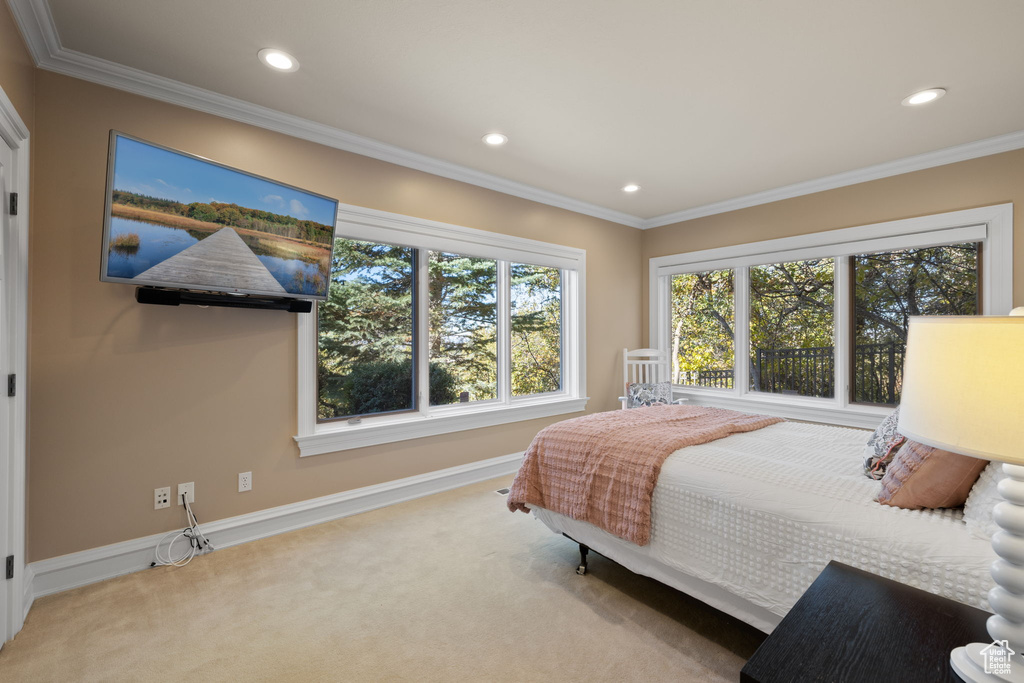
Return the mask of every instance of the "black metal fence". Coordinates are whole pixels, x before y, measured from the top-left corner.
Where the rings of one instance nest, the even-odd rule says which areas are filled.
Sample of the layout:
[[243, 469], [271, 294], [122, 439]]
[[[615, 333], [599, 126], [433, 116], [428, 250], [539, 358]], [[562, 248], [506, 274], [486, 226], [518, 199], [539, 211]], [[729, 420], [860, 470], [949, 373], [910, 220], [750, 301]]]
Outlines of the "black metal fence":
[[890, 342], [878, 344], [865, 344], [855, 346], [853, 376], [854, 402], [893, 404], [898, 402], [901, 390], [905, 348], [905, 344], [901, 342]]
[[830, 347], [770, 349], [755, 349], [752, 371], [752, 385], [756, 390], [773, 393], [783, 393], [830, 398], [834, 396], [834, 348]]
[[725, 370], [710, 370], [688, 371], [682, 372], [679, 382], [684, 385], [705, 387], [722, 388], [733, 388], [733, 369], [727, 369]]
[[[828, 347], [769, 349], [755, 349], [751, 364], [752, 386], [759, 391], [821, 397], [834, 397], [834, 348]], [[854, 402], [885, 404], [894, 404], [898, 402], [901, 388], [905, 346], [901, 341], [876, 344], [860, 344], [855, 346], [852, 380]], [[682, 372], [678, 383], [690, 386], [721, 388], [733, 388], [733, 369], [692, 371]]]

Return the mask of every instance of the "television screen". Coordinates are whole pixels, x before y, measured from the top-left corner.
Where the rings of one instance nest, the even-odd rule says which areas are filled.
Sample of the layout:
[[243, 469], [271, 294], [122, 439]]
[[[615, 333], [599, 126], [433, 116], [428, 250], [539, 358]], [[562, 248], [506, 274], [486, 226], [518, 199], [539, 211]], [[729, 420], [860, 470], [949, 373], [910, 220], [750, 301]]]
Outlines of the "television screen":
[[112, 131], [110, 139], [101, 275], [103, 281], [212, 292], [309, 299], [327, 298], [337, 206], [335, 200]]

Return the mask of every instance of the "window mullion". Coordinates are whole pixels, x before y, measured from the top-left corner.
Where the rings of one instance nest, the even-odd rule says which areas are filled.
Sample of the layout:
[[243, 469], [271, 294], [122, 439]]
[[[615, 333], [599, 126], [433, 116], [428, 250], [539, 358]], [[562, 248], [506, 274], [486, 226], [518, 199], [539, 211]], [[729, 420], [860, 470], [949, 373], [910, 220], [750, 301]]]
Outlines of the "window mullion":
[[582, 396], [578, 382], [578, 364], [580, 363], [579, 330], [577, 324], [579, 320], [577, 310], [578, 301], [577, 297], [579, 284], [577, 279], [577, 275], [574, 271], [563, 269], [560, 274], [561, 288], [561, 338], [560, 342], [561, 358], [561, 391], [573, 396]]
[[750, 298], [750, 278], [748, 265], [735, 268], [734, 277], [734, 392], [740, 395], [744, 395], [750, 392], [750, 372], [749, 368], [750, 348], [750, 316], [749, 312]]
[[497, 264], [497, 294], [496, 309], [497, 325], [496, 329], [497, 341], [497, 399], [503, 403], [509, 403], [511, 398], [511, 284], [510, 262], [499, 260]]
[[660, 277], [658, 284], [658, 288], [659, 306], [664, 308], [667, 314], [663, 319], [659, 320], [656, 331], [652, 337], [651, 342], [651, 347], [665, 350], [667, 353], [671, 353], [671, 322], [672, 318], [671, 309], [672, 303], [671, 299], [672, 285], [672, 280], [671, 276]]
[[575, 334], [571, 327], [568, 309], [573, 307], [573, 285], [570, 281], [573, 272], [565, 269], [560, 269], [560, 349], [559, 354], [561, 366], [560, 371], [560, 391], [572, 393], [571, 388], [577, 386], [573, 371], [576, 366], [576, 351]]
[[851, 257], [839, 257], [835, 259], [834, 274], [834, 376], [835, 385], [834, 396], [841, 408], [847, 408], [850, 404], [850, 375], [852, 364], [852, 354], [853, 302]]
[[[317, 420], [317, 407], [319, 387], [317, 377], [317, 356], [315, 352], [318, 347], [318, 319], [321, 303], [315, 303], [311, 313], [296, 316], [299, 334], [298, 375], [298, 425], [300, 434], [310, 434], [315, 431]], [[313, 352], [302, 352], [308, 348]]]
[[416, 254], [416, 280], [414, 310], [415, 332], [413, 347], [416, 361], [416, 408], [419, 413], [425, 416], [430, 413], [429, 385], [429, 318], [429, 291], [429, 254], [427, 250], [417, 249]]

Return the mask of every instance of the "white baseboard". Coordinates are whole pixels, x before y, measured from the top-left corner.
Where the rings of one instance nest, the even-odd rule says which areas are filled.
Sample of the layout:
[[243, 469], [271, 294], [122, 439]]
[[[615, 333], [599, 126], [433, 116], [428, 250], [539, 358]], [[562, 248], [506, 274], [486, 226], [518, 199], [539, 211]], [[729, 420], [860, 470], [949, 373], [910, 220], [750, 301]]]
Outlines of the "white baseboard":
[[[446, 469], [202, 524], [201, 528], [216, 549], [220, 549], [387, 506], [516, 472], [524, 453], [515, 453]], [[153, 560], [156, 545], [165, 535], [157, 534], [30, 563], [25, 568], [25, 613], [36, 598], [148, 568]]]

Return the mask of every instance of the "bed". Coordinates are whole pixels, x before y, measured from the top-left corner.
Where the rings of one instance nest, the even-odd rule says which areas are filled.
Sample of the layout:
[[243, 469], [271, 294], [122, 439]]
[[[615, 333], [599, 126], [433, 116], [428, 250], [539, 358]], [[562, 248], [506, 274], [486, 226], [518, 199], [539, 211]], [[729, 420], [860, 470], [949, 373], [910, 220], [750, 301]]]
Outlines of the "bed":
[[650, 537], [644, 546], [629, 542], [590, 523], [534, 505], [528, 506], [533, 516], [554, 531], [596, 551], [635, 572], [661, 581], [769, 634], [831, 559], [989, 611], [986, 596], [993, 583], [988, 569], [995, 558], [990, 542], [969, 534], [959, 509], [907, 510], [876, 503], [880, 483], [865, 476], [862, 463], [867, 431], [806, 423], [782, 422], [674, 451], [663, 463], [650, 498]]

